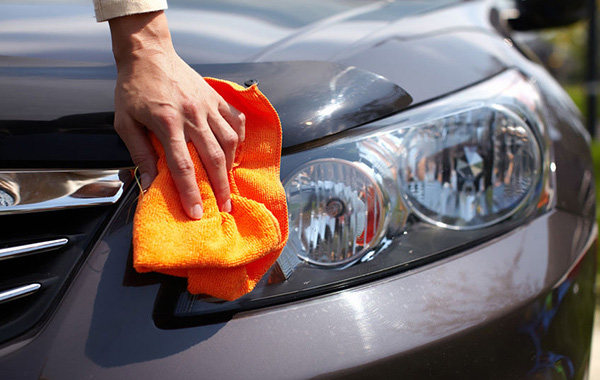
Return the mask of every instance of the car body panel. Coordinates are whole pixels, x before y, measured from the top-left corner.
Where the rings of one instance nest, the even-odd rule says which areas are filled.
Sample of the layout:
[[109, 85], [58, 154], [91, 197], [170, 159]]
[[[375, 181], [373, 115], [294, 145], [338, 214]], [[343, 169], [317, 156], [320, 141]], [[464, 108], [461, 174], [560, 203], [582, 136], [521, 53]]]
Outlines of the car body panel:
[[[395, 2], [364, 0], [349, 1], [335, 0], [325, 2], [316, 0], [298, 2], [294, 0], [251, 2], [237, 0], [219, 1], [181, 1], [173, 0], [168, 3], [170, 8], [167, 12], [174, 41], [180, 55], [190, 63], [202, 64], [253, 61], [271, 51], [295, 44], [315, 43], [312, 39], [321, 34], [331, 35], [333, 27], [337, 30], [352, 31], [351, 35], [345, 33], [344, 38], [330, 38], [340, 52], [351, 44], [403, 17], [452, 4], [458, 0], [399, 1]], [[93, 8], [88, 0], [63, 2], [59, 1], [46, 3], [8, 2], [0, 3], [0, 30], [3, 34], [3, 55], [113, 64], [108, 23], [94, 23], [93, 18]], [[331, 53], [332, 45], [320, 50], [322, 54]], [[266, 61], [275, 59], [260, 59]]]
[[[286, 96], [311, 83], [311, 68], [304, 76], [301, 63], [291, 63], [301, 55], [306, 60], [332, 61], [346, 67], [357, 67], [385, 77], [408, 92], [415, 106], [482, 81], [507, 68], [509, 63], [502, 59], [507, 49], [497, 39], [488, 35], [492, 27], [486, 23], [466, 31], [457, 26], [459, 22], [480, 17], [488, 8], [482, 3], [466, 4], [466, 11], [450, 6], [453, 1], [399, 2], [373, 2], [359, 8], [350, 8], [340, 16], [304, 25], [284, 43], [269, 41], [270, 52], [245, 56], [241, 54], [231, 58], [233, 63], [246, 60], [264, 62], [264, 66], [248, 64], [214, 65], [215, 61], [193, 57], [185, 42], [177, 45], [181, 55], [202, 74], [239, 79], [247, 69], [249, 76], [260, 76], [259, 86], [280, 110], [304, 107], [296, 113], [303, 115], [302, 120], [287, 120], [288, 115], [282, 113], [285, 148], [305, 143], [390, 114], [394, 110], [382, 102], [376, 103], [382, 110], [335, 127], [322, 125], [299, 130], [297, 123], [320, 117], [315, 102]], [[94, 145], [97, 138], [102, 138], [111, 149], [99, 155], [93, 148], [79, 150], [89, 156], [67, 156], [57, 160], [42, 156], [31, 160], [37, 164], [46, 161], [84, 161], [93, 166], [99, 165], [89, 155], [98, 155], [113, 167], [130, 163], [124, 146], [118, 147], [110, 127], [116, 69], [105, 58], [89, 53], [90, 49], [98, 54], [110, 45], [100, 37], [107, 35], [107, 30], [97, 26], [82, 26], [86, 8], [78, 7], [65, 12], [67, 20], [58, 19], [57, 12], [45, 6], [0, 4], [0, 30], [5, 30], [7, 38], [0, 41], [0, 51], [16, 56], [0, 56], [0, 118], [6, 122], [25, 121], [15, 126], [7, 125], [4, 135], [26, 135], [12, 132], [22, 126], [43, 129], [57, 138], [56, 130], [63, 132], [76, 131], [54, 146], [69, 144]], [[169, 16], [177, 26], [173, 32], [195, 41], [190, 51], [197, 51], [215, 35], [199, 30], [178, 19], [196, 11], [185, 8], [180, 10], [175, 2]], [[345, 53], [330, 57], [332, 46], [303, 51], [304, 39], [321, 34], [338, 43], [337, 50]], [[349, 28], [356, 29], [355, 23], [381, 23], [369, 37], [353, 36], [333, 38]], [[336, 88], [331, 96], [319, 97], [324, 107], [329, 106], [331, 99], [344, 96], [343, 91], [355, 94], [365, 93], [364, 88]], [[287, 64], [298, 73], [284, 81], [277, 77], [276, 69]], [[20, 167], [22, 159], [2, 157], [4, 161]], [[239, 16], [240, 9], [227, 10], [233, 19]], [[428, 27], [415, 30], [415, 19]], [[74, 28], [83, 31], [81, 36], [67, 32]], [[443, 30], [459, 30], [452, 35], [443, 34]], [[82, 126], [89, 131], [88, 138], [80, 132]], [[371, 106], [371, 99], [364, 98], [363, 105]], [[53, 23], [62, 23], [61, 28], [52, 28]], [[87, 40], [84, 47], [79, 45], [84, 36]], [[239, 51], [235, 46], [228, 46], [229, 51]], [[238, 67], [236, 74], [226, 67]], [[226, 21], [218, 26], [228, 30]], [[341, 31], [334, 33], [329, 29], [339, 27]], [[354, 102], [350, 108], [361, 108]], [[264, 61], [285, 61], [277, 64]], [[406, 27], [398, 19], [406, 20]], [[451, 69], [454, 75], [445, 75]], [[63, 155], [70, 151], [61, 149]], [[264, 10], [253, 10], [257, 14]], [[372, 85], [367, 79], [363, 83]]]
[[[0, 368], [5, 378], [33, 378], [34, 373], [44, 378], [78, 379], [87, 376], [98, 379], [128, 378], [132, 377], [193, 379], [197, 378], [262, 379], [333, 378], [352, 375], [358, 378], [378, 378], [379, 374], [409, 375], [413, 378], [434, 379], [445, 373], [444, 378], [479, 379], [534, 378], [539, 374], [554, 374], [559, 363], [548, 362], [548, 353], [559, 355], [563, 365], [581, 369], [587, 359], [592, 319], [595, 240], [598, 235], [592, 221], [564, 212], [552, 212], [513, 232], [475, 248], [436, 263], [349, 290], [293, 303], [236, 315], [232, 320], [223, 323], [169, 330], [157, 328], [152, 319], [153, 306], [160, 288], [161, 275], [137, 274], [131, 267], [131, 227], [135, 197], [130, 197], [96, 245], [55, 315], [42, 332], [9, 355], [10, 346], [0, 352]], [[559, 333], [563, 323], [577, 323], [577, 336], [564, 336]], [[558, 311], [562, 302], [574, 302], [576, 306]], [[26, 360], [29, 368], [11, 367], [11, 363], [22, 363]]]
[[[10, 67], [0, 69], [0, 87], [9, 97], [0, 104], [0, 137], [0, 165], [16, 167], [31, 165], [67, 165], [71, 162], [87, 165], [105, 165], [112, 160], [111, 165], [131, 165], [127, 152], [123, 144], [118, 144], [116, 134], [112, 128], [113, 112], [105, 112], [113, 107], [107, 103], [113, 90], [115, 71], [112, 66], [73, 66], [34, 60], [39, 65], [30, 67], [32, 59], [13, 60]], [[192, 65], [206, 75], [249, 85], [255, 82], [277, 110], [283, 127], [283, 146], [288, 147], [330, 135], [398, 112], [412, 103], [412, 98], [398, 86], [382, 77], [366, 71], [329, 62], [311, 61], [293, 61], [228, 64]], [[29, 148], [34, 141], [39, 142], [31, 153]], [[68, 146], [77, 146], [77, 150], [69, 150]], [[104, 144], [97, 144], [100, 138]]]
[[[218, 72], [237, 65], [276, 62], [286, 65], [295, 58], [327, 61], [345, 68], [353, 66], [380, 75], [406, 90], [414, 98], [410, 107], [419, 107], [485, 80], [509, 68], [517, 68], [538, 83], [547, 108], [542, 125], [551, 144], [551, 181], [555, 208], [512, 231], [444, 259], [337, 292], [237, 314], [227, 321], [169, 329], [159, 327], [153, 317], [165, 277], [157, 274], [137, 274], [132, 268], [131, 245], [132, 221], [137, 195], [133, 188], [89, 250], [89, 256], [58, 305], [34, 329], [0, 347], [0, 379], [14, 379], [222, 378], [267, 379], [336, 378], [501, 379], [586, 378], [594, 303], [593, 288], [597, 234], [592, 166], [587, 145], [589, 139], [572, 102], [547, 73], [515, 48], [494, 7], [486, 1], [440, 3], [376, 2], [267, 2], [268, 6], [232, 1], [203, 3], [206, 14], [188, 4], [174, 5], [168, 14], [180, 54], [198, 69], [213, 67]], [[90, 22], [91, 6], [0, 5], [0, 29], [8, 37], [0, 41], [0, 49], [13, 57], [0, 57], [0, 85], [5, 114], [22, 115], [3, 119], [28, 123], [20, 138], [41, 143], [61, 129], [72, 135], [59, 146], [61, 155], [71, 145], [100, 144], [83, 165], [130, 165], [126, 152], [111, 128], [114, 78], [107, 26]], [[344, 135], [345, 130], [324, 129], [310, 136], [300, 133], [287, 142], [285, 155]], [[45, 165], [51, 152], [28, 161], [24, 155], [22, 165]], [[212, 16], [210, 25], [192, 21], [207, 15]], [[377, 128], [379, 114], [362, 128]], [[0, 125], [0, 133], [14, 137], [18, 134]], [[65, 153], [56, 165], [67, 165], [70, 153]], [[401, 112], [378, 122], [387, 123], [403, 116]], [[62, 100], [60, 107], [47, 102], [53, 96]], [[269, 92], [269, 79], [259, 82]], [[50, 75], [58, 70], [68, 77]], [[234, 66], [208, 66], [227, 62]]]

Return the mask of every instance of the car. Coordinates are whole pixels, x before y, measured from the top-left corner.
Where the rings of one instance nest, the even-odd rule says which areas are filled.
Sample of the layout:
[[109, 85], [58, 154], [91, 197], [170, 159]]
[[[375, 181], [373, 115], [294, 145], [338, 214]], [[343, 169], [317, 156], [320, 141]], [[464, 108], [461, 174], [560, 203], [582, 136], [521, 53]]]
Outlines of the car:
[[289, 210], [290, 239], [277, 262], [252, 292], [233, 302], [187, 293], [184, 279], [153, 273], [137, 274], [132, 265], [132, 228], [139, 190], [129, 153], [113, 129], [113, 94], [116, 76], [107, 23], [94, 23], [89, 1], [8, 2], [0, 4], [0, 319], [0, 379], [384, 379], [587, 379], [593, 316], [597, 234], [590, 138], [571, 99], [535, 58], [512, 37], [515, 30], [557, 26], [581, 19], [582, 2], [554, 1], [551, 14], [541, 1], [523, 0], [507, 6], [489, 1], [256, 0], [170, 1], [167, 13], [177, 52], [200, 74], [258, 86], [279, 112], [283, 133], [281, 173]]

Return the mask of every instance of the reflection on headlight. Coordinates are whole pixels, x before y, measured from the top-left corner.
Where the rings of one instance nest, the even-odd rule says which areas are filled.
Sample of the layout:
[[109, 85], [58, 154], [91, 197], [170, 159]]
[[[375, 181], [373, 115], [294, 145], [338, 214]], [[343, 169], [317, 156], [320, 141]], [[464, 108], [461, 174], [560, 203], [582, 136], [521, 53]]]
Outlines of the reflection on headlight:
[[531, 194], [541, 175], [541, 153], [534, 134], [523, 119], [505, 107], [496, 105], [472, 109], [429, 123], [413, 127], [405, 138], [405, 148], [399, 159], [400, 177], [403, 194], [415, 212], [424, 219], [439, 225], [452, 228], [478, 228], [498, 222], [514, 213]]
[[535, 86], [517, 73], [509, 72], [480, 87], [494, 92], [475, 91], [464, 99], [454, 99], [428, 112], [424, 108], [394, 124], [353, 137], [339, 140], [310, 152], [313, 159], [287, 176], [284, 185], [287, 193], [290, 227], [290, 240], [282, 255], [289, 259], [292, 255], [313, 265], [338, 267], [353, 263], [387, 244], [407, 230], [407, 216], [412, 213], [419, 221], [439, 227], [458, 230], [480, 229], [501, 222], [520, 210], [535, 207], [548, 172], [542, 151], [544, 128], [538, 113], [540, 98]]
[[381, 231], [383, 213], [381, 191], [370, 175], [355, 164], [342, 160], [331, 159], [327, 160], [316, 160], [302, 167], [286, 182], [285, 187], [289, 210], [290, 230], [290, 241], [285, 250], [292, 250], [301, 258], [314, 264], [323, 265], [342, 265], [361, 257]]

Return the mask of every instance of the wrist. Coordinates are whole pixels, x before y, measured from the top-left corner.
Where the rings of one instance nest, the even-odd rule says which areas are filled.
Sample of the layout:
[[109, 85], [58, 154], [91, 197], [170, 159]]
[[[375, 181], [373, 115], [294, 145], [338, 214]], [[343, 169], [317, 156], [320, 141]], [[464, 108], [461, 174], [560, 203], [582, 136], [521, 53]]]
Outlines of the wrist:
[[109, 20], [111, 32], [113, 51], [117, 67], [131, 63], [139, 59], [158, 54], [166, 54], [174, 52], [166, 17], [163, 11], [157, 11], [120, 17]]

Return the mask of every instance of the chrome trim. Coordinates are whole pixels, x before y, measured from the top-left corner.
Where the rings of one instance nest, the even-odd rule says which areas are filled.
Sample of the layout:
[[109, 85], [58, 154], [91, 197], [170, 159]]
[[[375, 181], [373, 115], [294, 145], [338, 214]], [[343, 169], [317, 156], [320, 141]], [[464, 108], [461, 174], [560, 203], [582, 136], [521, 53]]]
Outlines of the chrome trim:
[[134, 178], [130, 169], [121, 170], [26, 170], [0, 171], [0, 190], [3, 200], [0, 204], [0, 215], [47, 211], [110, 204], [117, 202], [123, 194], [124, 190]]
[[39, 283], [33, 283], [28, 285], [22, 286], [6, 291], [0, 293], [0, 304], [6, 302], [11, 301], [18, 298], [27, 296], [32, 294], [41, 288], [43, 286]]
[[57, 248], [65, 245], [70, 241], [66, 238], [62, 238], [53, 240], [15, 246], [4, 248], [0, 248], [0, 261], [2, 260], [14, 258], [20, 256], [37, 253]]

